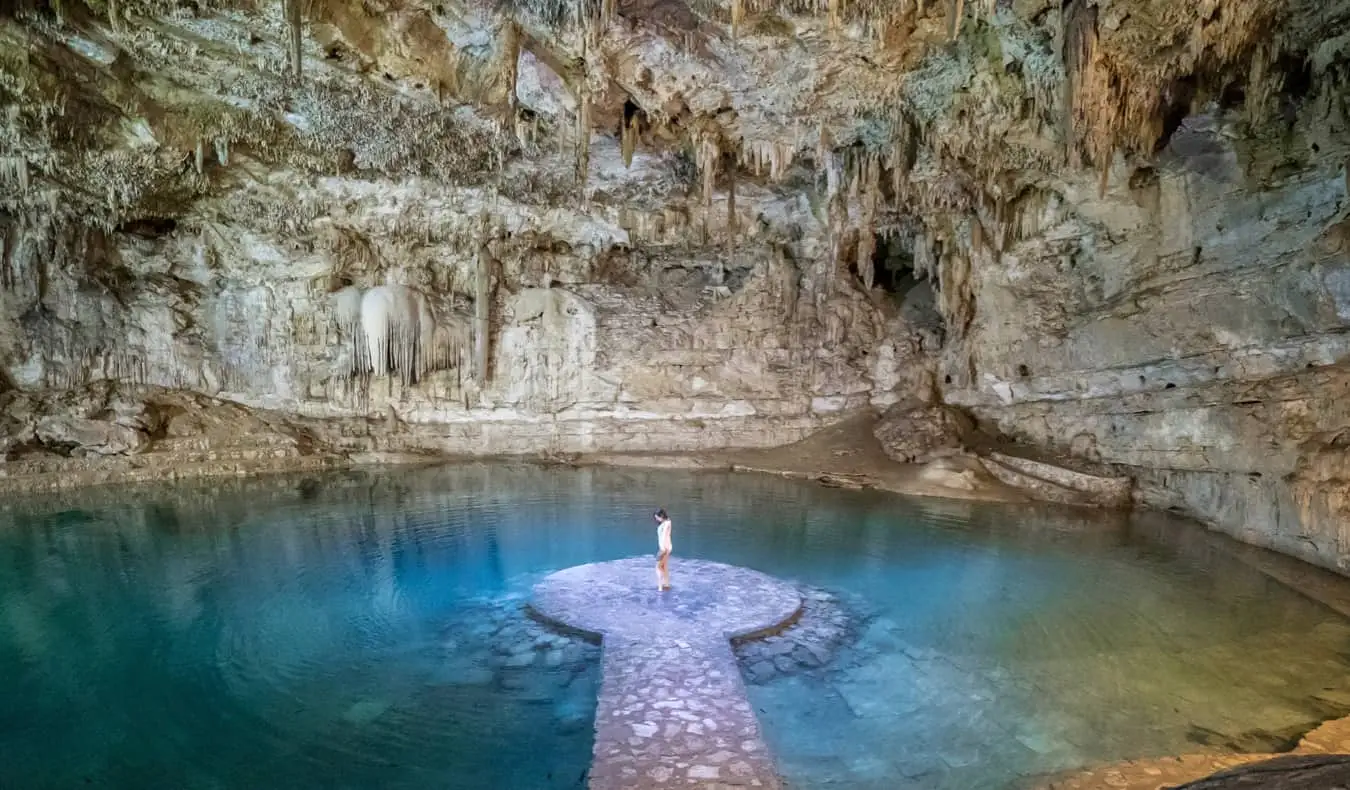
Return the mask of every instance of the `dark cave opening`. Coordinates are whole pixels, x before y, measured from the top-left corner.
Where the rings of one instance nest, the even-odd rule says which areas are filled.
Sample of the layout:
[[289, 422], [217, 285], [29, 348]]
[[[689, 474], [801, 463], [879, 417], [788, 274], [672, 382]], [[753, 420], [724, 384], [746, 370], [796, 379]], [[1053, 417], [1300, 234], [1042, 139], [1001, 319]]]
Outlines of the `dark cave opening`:
[[625, 99], [623, 110], [623, 117], [622, 121], [625, 126], [636, 116], [640, 116], [643, 112], [642, 108], [634, 102], [631, 97]]
[[177, 223], [175, 219], [159, 217], [145, 217], [127, 221], [117, 226], [116, 231], [120, 233], [126, 233], [149, 239], [157, 238], [171, 234], [176, 229]]
[[1163, 130], [1155, 144], [1154, 153], [1162, 151], [1170, 141], [1173, 135], [1181, 126], [1183, 122], [1191, 113], [1193, 103], [1197, 93], [1197, 81], [1193, 76], [1187, 76], [1176, 80], [1164, 89], [1161, 99]]
[[1309, 97], [1313, 90], [1314, 86], [1313, 68], [1310, 60], [1304, 53], [1283, 54], [1276, 61], [1272, 70], [1284, 74], [1280, 93], [1283, 97], [1294, 102], [1300, 102]]
[[1233, 82], [1225, 86], [1220, 93], [1219, 103], [1222, 110], [1233, 110], [1242, 108], [1245, 104], [1246, 100], [1246, 92], [1245, 85], [1240, 82]]
[[[882, 291], [899, 309], [902, 315], [914, 326], [941, 332], [944, 323], [938, 308], [937, 285], [914, 270], [913, 238], [897, 234], [890, 236], [876, 235], [872, 255], [874, 286]], [[850, 272], [857, 278], [856, 255], [849, 263]]]
[[[898, 236], [887, 237], [879, 235], [875, 237], [872, 257], [874, 284], [888, 294], [899, 300], [921, 283], [915, 272], [912, 249]], [[850, 272], [855, 276], [859, 276], [855, 255], [849, 263]]]

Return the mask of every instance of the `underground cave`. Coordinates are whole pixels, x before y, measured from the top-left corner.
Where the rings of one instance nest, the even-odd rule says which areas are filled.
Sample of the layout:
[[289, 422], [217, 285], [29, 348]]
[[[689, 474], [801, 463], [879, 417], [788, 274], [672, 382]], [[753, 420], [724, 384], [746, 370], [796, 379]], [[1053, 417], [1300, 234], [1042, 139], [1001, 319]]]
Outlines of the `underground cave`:
[[[0, 670], [0, 745], [7, 788], [575, 788], [756, 787], [912, 790], [1331, 788], [1350, 775], [1350, 26], [1348, 0], [594, 0], [15, 0], [0, 4]], [[653, 586], [656, 508], [674, 519], [673, 588]]]

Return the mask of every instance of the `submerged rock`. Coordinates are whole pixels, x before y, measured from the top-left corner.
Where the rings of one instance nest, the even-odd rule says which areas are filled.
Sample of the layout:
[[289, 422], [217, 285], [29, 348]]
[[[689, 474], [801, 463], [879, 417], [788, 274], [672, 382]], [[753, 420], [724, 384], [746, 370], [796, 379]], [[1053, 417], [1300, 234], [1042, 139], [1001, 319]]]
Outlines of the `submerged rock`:
[[867, 620], [862, 613], [861, 601], [852, 601], [853, 610], [846, 609], [835, 595], [827, 591], [803, 587], [801, 594], [803, 601], [803, 611], [798, 620], [781, 633], [764, 639], [746, 640], [736, 645], [734, 649], [748, 683], [756, 684], [767, 683], [777, 678], [813, 671], [828, 671], [845, 648], [854, 643]]
[[388, 700], [367, 700], [353, 704], [342, 717], [347, 722], [359, 726], [363, 726], [371, 723], [382, 715], [392, 706]]

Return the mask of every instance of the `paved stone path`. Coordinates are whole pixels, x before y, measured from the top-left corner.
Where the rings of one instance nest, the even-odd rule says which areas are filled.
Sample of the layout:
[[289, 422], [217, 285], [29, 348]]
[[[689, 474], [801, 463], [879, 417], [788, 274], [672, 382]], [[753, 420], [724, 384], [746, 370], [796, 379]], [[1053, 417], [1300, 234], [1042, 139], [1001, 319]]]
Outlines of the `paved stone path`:
[[748, 569], [699, 560], [673, 558], [670, 565], [673, 590], [657, 592], [654, 557], [639, 557], [575, 567], [551, 575], [534, 588], [532, 607], [538, 615], [562, 625], [599, 635], [603, 640], [603, 677], [596, 717], [596, 739], [590, 777], [590, 790], [641, 790], [682, 787], [725, 788], [754, 787], [778, 789], [782, 786], [746, 695], [729, 640], [769, 633], [791, 623], [801, 611], [802, 601], [796, 587]]

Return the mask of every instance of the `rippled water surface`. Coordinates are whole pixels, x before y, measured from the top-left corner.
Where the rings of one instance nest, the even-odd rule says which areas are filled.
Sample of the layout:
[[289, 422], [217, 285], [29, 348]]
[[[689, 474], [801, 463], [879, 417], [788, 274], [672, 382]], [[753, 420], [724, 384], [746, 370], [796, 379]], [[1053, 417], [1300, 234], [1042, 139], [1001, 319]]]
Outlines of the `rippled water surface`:
[[520, 597], [543, 572], [652, 551], [651, 509], [665, 505], [674, 517], [676, 553], [741, 564], [839, 592], [855, 602], [855, 640], [825, 668], [753, 684], [750, 694], [787, 778], [798, 788], [1000, 788], [1024, 777], [1104, 760], [1225, 748], [1273, 749], [1320, 720], [1350, 711], [1350, 626], [1341, 617], [1230, 558], [1206, 536], [1177, 522], [896, 498], [765, 477], [483, 464], [191, 487], [102, 490], [0, 503], [0, 751], [5, 788], [581, 788], [589, 762], [598, 668], [596, 649], [542, 632], [521, 616]]

